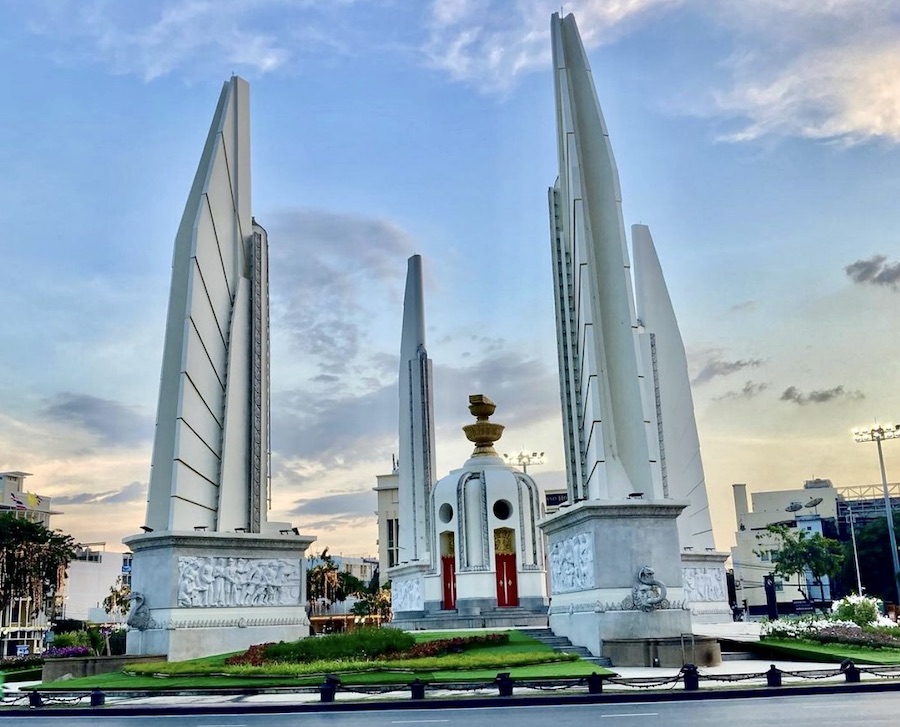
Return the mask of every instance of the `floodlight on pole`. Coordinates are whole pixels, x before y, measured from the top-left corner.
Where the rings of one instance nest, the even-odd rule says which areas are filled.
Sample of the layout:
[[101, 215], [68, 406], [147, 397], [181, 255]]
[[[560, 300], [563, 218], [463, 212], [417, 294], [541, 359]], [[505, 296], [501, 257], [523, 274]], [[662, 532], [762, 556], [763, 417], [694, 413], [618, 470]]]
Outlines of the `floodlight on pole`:
[[900, 560], [898, 554], [893, 522], [892, 505], [888, 486], [882, 448], [882, 440], [900, 438], [900, 426], [890, 423], [881, 425], [877, 424], [867, 428], [861, 427], [853, 430], [854, 440], [861, 443], [875, 441], [877, 448], [884, 496], [886, 516], [893, 567], [895, 586], [896, 603], [900, 604]]
[[855, 567], [857, 579], [858, 595], [863, 596], [863, 591], [862, 587], [856, 536], [855, 531], [855, 514], [850, 506], [848, 504], [848, 512], [851, 531], [851, 535], [854, 557]]
[[510, 454], [506, 453], [502, 455], [507, 464], [520, 466], [527, 475], [527, 467], [544, 464], [544, 460], [545, 452], [529, 452], [524, 450], [517, 453]]

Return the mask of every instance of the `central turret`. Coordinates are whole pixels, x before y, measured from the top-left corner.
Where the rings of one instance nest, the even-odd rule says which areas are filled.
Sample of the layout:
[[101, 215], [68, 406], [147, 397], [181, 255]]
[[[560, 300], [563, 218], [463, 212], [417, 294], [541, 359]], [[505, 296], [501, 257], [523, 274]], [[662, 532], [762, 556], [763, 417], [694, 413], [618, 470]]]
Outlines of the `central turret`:
[[490, 422], [489, 417], [495, 412], [496, 404], [484, 394], [474, 394], [469, 396], [469, 411], [476, 418], [476, 422], [462, 427], [467, 439], [476, 445], [472, 455], [474, 457], [486, 456], [497, 457], [493, 444], [500, 439], [505, 428], [502, 424]]

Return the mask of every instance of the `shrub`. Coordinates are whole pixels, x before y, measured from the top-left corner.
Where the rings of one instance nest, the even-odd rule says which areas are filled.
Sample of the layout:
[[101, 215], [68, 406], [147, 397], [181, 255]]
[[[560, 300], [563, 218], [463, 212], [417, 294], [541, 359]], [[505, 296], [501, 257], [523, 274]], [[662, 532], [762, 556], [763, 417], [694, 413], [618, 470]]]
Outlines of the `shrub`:
[[0, 658], [0, 672], [7, 672], [42, 666], [44, 660], [42, 656], [29, 656], [25, 657], [14, 657]]
[[55, 634], [52, 644], [53, 648], [59, 649], [62, 648], [79, 646], [88, 648], [90, 650], [92, 647], [91, 639], [87, 631], [73, 631], [64, 633]]
[[294, 642], [281, 642], [253, 646], [245, 654], [228, 658], [226, 664], [248, 664], [259, 665], [266, 661], [307, 663], [315, 661], [348, 659], [352, 658], [365, 660], [402, 653], [415, 645], [414, 636], [396, 629], [366, 628], [351, 632], [304, 639]]
[[448, 639], [441, 639], [420, 643], [399, 655], [398, 658], [406, 659], [441, 656], [451, 653], [461, 653], [468, 649], [489, 646], [497, 646], [507, 644], [509, 640], [508, 633], [495, 633], [462, 637], [456, 637]]
[[842, 621], [850, 621], [862, 627], [878, 623], [881, 618], [878, 599], [852, 594], [832, 604], [832, 610], [836, 618]]

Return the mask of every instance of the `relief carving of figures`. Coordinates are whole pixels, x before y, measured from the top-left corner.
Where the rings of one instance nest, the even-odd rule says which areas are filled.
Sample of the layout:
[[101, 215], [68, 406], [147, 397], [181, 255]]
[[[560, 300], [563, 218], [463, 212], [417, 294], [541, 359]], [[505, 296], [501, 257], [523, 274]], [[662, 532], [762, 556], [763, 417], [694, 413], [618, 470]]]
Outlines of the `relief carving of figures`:
[[299, 560], [200, 556], [178, 557], [179, 578], [177, 597], [179, 607], [226, 607], [299, 605], [302, 569]]
[[404, 580], [394, 579], [391, 584], [391, 589], [392, 609], [395, 613], [409, 611], [421, 611], [424, 607], [423, 599], [420, 580], [416, 578]]
[[683, 568], [683, 577], [685, 596], [689, 602], [706, 602], [727, 601], [725, 577], [724, 570], [720, 568]]
[[593, 588], [595, 584], [594, 576], [593, 551], [593, 533], [580, 533], [571, 537], [557, 542], [550, 548], [549, 559], [551, 578], [551, 592], [556, 593], [562, 593]]

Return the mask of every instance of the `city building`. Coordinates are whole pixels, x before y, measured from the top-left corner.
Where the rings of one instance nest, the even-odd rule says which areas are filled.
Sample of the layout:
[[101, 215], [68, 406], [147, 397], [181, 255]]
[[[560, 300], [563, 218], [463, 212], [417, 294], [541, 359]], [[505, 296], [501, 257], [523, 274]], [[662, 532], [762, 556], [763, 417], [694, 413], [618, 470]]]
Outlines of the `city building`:
[[130, 585], [130, 577], [132, 553], [106, 551], [106, 543], [80, 543], [76, 550], [76, 556], [69, 564], [59, 618], [74, 619], [100, 624], [117, 624], [124, 623], [128, 608], [126, 603], [120, 604], [120, 608], [112, 613], [107, 613], [103, 605], [105, 599], [109, 596], [112, 589], [122, 585]]
[[396, 458], [393, 463], [392, 472], [377, 476], [375, 491], [377, 495], [378, 559], [380, 571], [384, 580], [389, 569], [399, 564], [399, 476]]
[[[25, 653], [30, 654], [38, 653], [43, 649], [44, 635], [49, 628], [49, 619], [54, 613], [64, 594], [58, 593], [53, 603], [43, 604], [36, 610], [28, 597], [17, 599], [0, 613], [0, 657], [7, 657]], [[30, 520], [49, 528], [51, 516], [59, 513], [51, 510], [51, 498], [25, 490], [24, 483], [30, 473], [18, 471], [0, 472], [0, 513], [11, 513], [18, 517]]]
[[782, 525], [824, 535], [835, 539], [839, 538], [838, 512], [841, 495], [829, 479], [814, 479], [805, 482], [803, 488], [752, 493], [748, 503], [747, 484], [732, 484], [737, 527], [736, 544], [732, 549], [732, 564], [737, 605], [753, 616], [767, 614], [767, 602], [764, 583], [765, 576], [773, 576], [774, 590], [779, 612], [790, 613], [809, 609], [808, 599], [822, 606], [832, 600], [831, 584], [826, 576], [821, 588], [815, 584], [811, 572], [797, 579], [793, 577], [786, 579], [774, 574], [774, 557], [781, 545], [781, 538], [767, 529], [773, 525]]
[[[833, 592], [833, 584], [825, 577], [821, 589], [809, 573], [801, 577], [799, 587], [796, 577], [785, 579], [774, 573], [774, 555], [779, 550], [780, 538], [766, 529], [772, 525], [784, 525], [789, 528], [797, 528], [849, 543], [852, 539], [851, 516], [856, 530], [873, 521], [885, 518], [884, 485], [876, 484], [839, 486], [826, 479], [817, 478], [805, 482], [803, 488], [752, 493], [748, 502], [747, 484], [733, 484], [733, 490], [737, 529], [735, 535], [736, 544], [731, 551], [736, 603], [753, 615], [766, 615], [765, 576], [772, 577], [778, 613], [791, 613], [808, 610], [807, 596], [818, 607], [827, 607], [831, 599], [845, 594]], [[900, 483], [888, 483], [888, 491], [892, 509], [900, 512]], [[856, 583], [843, 583], [844, 591], [856, 590]]]

